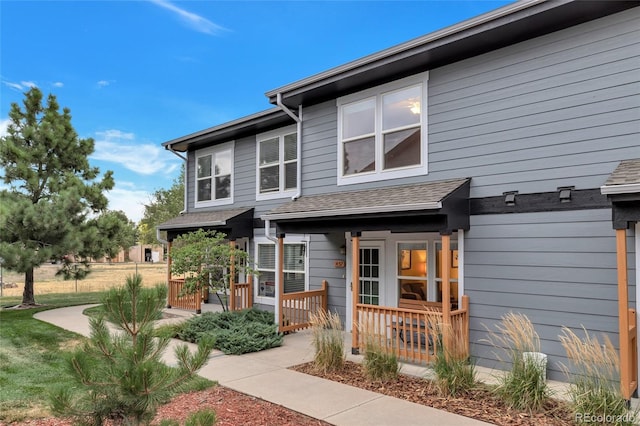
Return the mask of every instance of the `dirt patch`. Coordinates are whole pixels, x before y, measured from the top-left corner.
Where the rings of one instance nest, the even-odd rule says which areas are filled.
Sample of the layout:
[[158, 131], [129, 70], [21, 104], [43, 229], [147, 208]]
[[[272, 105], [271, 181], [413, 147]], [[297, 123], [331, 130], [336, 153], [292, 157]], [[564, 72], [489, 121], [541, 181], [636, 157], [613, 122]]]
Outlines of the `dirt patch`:
[[[64, 293], [83, 292], [98, 292], [105, 291], [113, 287], [123, 286], [127, 276], [139, 273], [143, 278], [143, 285], [150, 288], [158, 283], [166, 283], [167, 271], [165, 263], [137, 263], [96, 263], [91, 265], [91, 272], [84, 280], [65, 280], [61, 277], [54, 274], [60, 269], [60, 265], [45, 264], [34, 270], [34, 291], [36, 297], [43, 294]], [[12, 288], [5, 287], [2, 291], [2, 297], [8, 297], [21, 296], [24, 289], [24, 274], [19, 274], [4, 270], [2, 280], [16, 284]]]
[[572, 414], [567, 405], [561, 401], [550, 400], [543, 413], [530, 413], [509, 409], [497, 398], [493, 394], [487, 386], [481, 385], [476, 389], [463, 396], [455, 398], [440, 396], [437, 390], [431, 381], [422, 378], [400, 374], [397, 380], [385, 383], [369, 381], [365, 376], [362, 365], [348, 361], [342, 370], [323, 374], [315, 369], [312, 363], [304, 364], [292, 367], [293, 370], [401, 399], [458, 414], [502, 426], [532, 426], [536, 425], [565, 426], [574, 424]]

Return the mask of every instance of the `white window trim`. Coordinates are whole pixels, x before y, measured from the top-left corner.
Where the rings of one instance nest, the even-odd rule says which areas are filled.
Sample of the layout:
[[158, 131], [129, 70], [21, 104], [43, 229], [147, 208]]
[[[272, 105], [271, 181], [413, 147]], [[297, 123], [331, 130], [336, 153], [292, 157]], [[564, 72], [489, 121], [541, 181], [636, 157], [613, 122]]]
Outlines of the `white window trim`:
[[[305, 278], [305, 291], [309, 290], [309, 257], [310, 250], [309, 246], [310, 239], [308, 235], [293, 235], [287, 235], [284, 241], [285, 244], [298, 244], [302, 243], [306, 244], [305, 257], [305, 266], [304, 270]], [[277, 297], [273, 297], [259, 296], [259, 291], [258, 287], [259, 283], [259, 277], [255, 275], [253, 280], [254, 284], [253, 295], [254, 293], [254, 302], [265, 305], [275, 305]], [[258, 245], [261, 244], [275, 245], [275, 243], [265, 237], [255, 237], [253, 246], [254, 248], [254, 269], [259, 272], [257, 267]], [[278, 263], [278, 253], [276, 249], [276, 268]], [[277, 269], [275, 279], [278, 280]], [[276, 289], [279, 287], [276, 284]]]
[[[194, 201], [194, 207], [205, 207], [227, 205], [234, 203], [234, 179], [235, 169], [234, 142], [228, 142], [223, 144], [217, 145], [196, 151], [195, 156], [193, 175]], [[212, 155], [225, 151], [230, 151], [231, 161], [230, 195], [229, 198], [217, 200], [197, 201], [198, 194], [198, 178], [197, 174], [198, 166], [198, 159], [203, 156]], [[214, 163], [212, 160], [212, 184], [214, 177]], [[212, 191], [212, 199], [214, 195]]]
[[[296, 188], [290, 189], [284, 189], [285, 182], [284, 165], [284, 136], [295, 133], [298, 138], [301, 136], [297, 134], [297, 127], [294, 125], [264, 133], [257, 135], [256, 140], [256, 201], [268, 200], [291, 197], [298, 193], [301, 182], [297, 181]], [[280, 179], [279, 177], [280, 186], [279, 190], [263, 194], [260, 191], [260, 142], [270, 139], [279, 137], [279, 167]], [[301, 167], [300, 160], [300, 152], [297, 152], [297, 157], [296, 159], [297, 167]]]
[[[338, 186], [424, 175], [428, 174], [428, 85], [429, 71], [422, 73], [342, 97], [337, 99], [338, 114], [337, 159], [337, 182]], [[351, 103], [369, 98], [376, 98], [375, 135], [375, 159], [377, 169], [383, 164], [382, 131], [382, 118], [381, 109], [382, 95], [409, 87], [422, 84], [421, 125], [421, 164], [388, 170], [380, 170], [352, 175], [344, 175], [342, 125], [343, 107]]]

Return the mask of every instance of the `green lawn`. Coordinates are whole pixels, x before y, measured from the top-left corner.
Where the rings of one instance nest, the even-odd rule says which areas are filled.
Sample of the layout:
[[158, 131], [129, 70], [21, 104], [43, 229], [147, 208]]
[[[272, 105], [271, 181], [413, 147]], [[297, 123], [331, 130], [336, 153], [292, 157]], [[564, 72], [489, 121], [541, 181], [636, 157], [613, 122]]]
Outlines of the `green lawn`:
[[[48, 405], [48, 395], [51, 389], [60, 385], [70, 387], [75, 385], [69, 374], [65, 361], [65, 352], [72, 349], [85, 338], [76, 334], [32, 318], [35, 313], [44, 310], [74, 305], [99, 303], [102, 293], [44, 294], [38, 297], [38, 302], [47, 306], [24, 310], [16, 310], [4, 309], [0, 310], [0, 421], [5, 422], [18, 421], [50, 415]], [[22, 299], [3, 297], [0, 301], [0, 306], [4, 307], [19, 304]]]

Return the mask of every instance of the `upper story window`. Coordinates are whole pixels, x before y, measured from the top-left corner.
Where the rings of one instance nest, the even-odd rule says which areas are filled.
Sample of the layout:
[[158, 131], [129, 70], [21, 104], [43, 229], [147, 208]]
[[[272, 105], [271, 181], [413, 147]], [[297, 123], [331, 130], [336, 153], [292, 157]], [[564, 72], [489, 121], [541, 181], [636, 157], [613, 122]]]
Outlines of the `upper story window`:
[[229, 204], [233, 203], [233, 158], [234, 154], [233, 143], [227, 143], [225, 144], [201, 150], [196, 152], [196, 169], [195, 173], [196, 191], [196, 206], [208, 206]]
[[258, 135], [257, 140], [257, 199], [268, 199], [288, 196], [296, 193], [298, 188], [298, 168], [297, 135], [295, 125], [279, 130]]
[[338, 184], [343, 185], [427, 174], [427, 121], [426, 106], [428, 73], [424, 73], [338, 99]]

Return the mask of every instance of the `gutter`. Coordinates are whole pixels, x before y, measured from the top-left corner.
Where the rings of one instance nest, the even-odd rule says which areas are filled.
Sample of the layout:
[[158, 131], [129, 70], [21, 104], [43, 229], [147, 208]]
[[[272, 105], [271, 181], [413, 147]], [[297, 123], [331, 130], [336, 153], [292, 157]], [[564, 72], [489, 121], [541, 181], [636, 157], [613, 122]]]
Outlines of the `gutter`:
[[622, 194], [635, 193], [640, 193], [640, 183], [635, 183], [633, 184], [628, 184], [608, 185], [604, 185], [600, 187], [601, 193], [604, 195]]
[[266, 223], [271, 220], [285, 219], [295, 219], [312, 218], [328, 216], [341, 216], [380, 213], [422, 210], [436, 210], [442, 208], [442, 202], [438, 201], [437, 202], [417, 203], [399, 205], [377, 206], [326, 210], [306, 211], [268, 214], [261, 217]]

